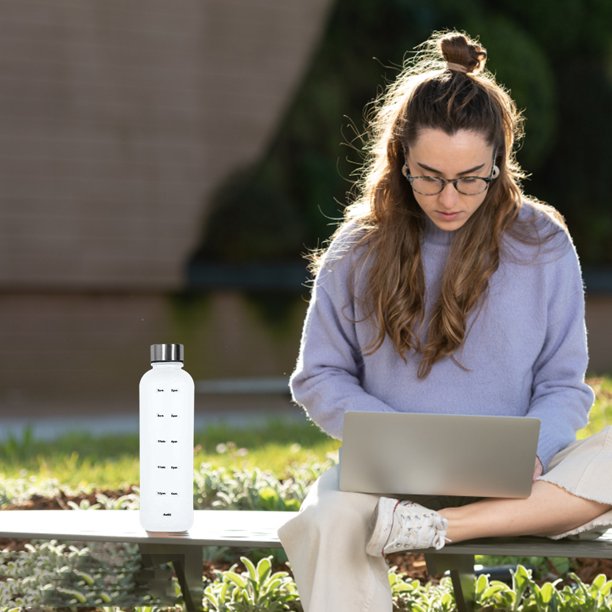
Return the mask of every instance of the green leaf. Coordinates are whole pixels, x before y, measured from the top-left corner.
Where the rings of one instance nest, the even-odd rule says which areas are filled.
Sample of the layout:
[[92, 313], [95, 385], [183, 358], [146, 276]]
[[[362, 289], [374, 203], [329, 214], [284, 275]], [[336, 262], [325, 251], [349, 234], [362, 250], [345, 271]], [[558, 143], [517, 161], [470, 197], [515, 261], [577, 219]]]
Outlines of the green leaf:
[[[222, 603], [226, 601], [229, 593], [230, 592], [230, 588], [233, 583], [229, 581], [224, 579], [221, 585], [221, 588], [219, 594], [220, 600]], [[235, 583], [233, 586], [235, 587]]]
[[272, 566], [271, 557], [266, 557], [261, 559], [257, 565], [257, 572], [260, 583], [264, 583], [270, 574]]
[[514, 576], [516, 581], [519, 586], [522, 586], [523, 584], [531, 582], [531, 572], [524, 567], [523, 565], [519, 564], [516, 568], [514, 572]]
[[598, 590], [598, 591], [602, 589], [606, 583], [607, 579], [606, 575], [602, 573], [598, 575], [593, 579], [592, 583], [592, 587], [593, 587]]
[[257, 581], [257, 576], [258, 576], [256, 568], [252, 561], [245, 556], [241, 556], [240, 559], [243, 564], [247, 570], [250, 578], [255, 582]]
[[231, 582], [241, 589], [245, 589], [247, 585], [246, 581], [241, 575], [236, 572], [231, 570], [228, 570], [223, 573], [225, 579]]
[[556, 591], [551, 583], [547, 581], [540, 589], [539, 594], [541, 598], [541, 602], [548, 605], [551, 601]]
[[489, 579], [486, 574], [482, 574], [478, 576], [475, 582], [475, 593], [477, 597], [488, 587], [489, 583]]
[[482, 594], [482, 599], [485, 600], [493, 598], [499, 593], [509, 591], [510, 587], [507, 585], [498, 581], [493, 581], [485, 590]]
[[531, 572], [524, 567], [523, 565], [519, 564], [513, 574], [513, 590], [515, 593], [515, 599], [512, 610], [515, 612], [519, 610], [523, 596], [527, 589], [534, 585], [534, 584], [531, 578]]
[[280, 588], [282, 584], [282, 580], [278, 579], [271, 579], [266, 582], [264, 591], [266, 594], [271, 593], [273, 593]]
[[604, 598], [605, 597], [612, 591], [612, 580], [608, 580], [600, 589], [601, 594]]
[[77, 570], [75, 570], [75, 574], [84, 581], [87, 586], [92, 586], [96, 583], [93, 577], [85, 572]]

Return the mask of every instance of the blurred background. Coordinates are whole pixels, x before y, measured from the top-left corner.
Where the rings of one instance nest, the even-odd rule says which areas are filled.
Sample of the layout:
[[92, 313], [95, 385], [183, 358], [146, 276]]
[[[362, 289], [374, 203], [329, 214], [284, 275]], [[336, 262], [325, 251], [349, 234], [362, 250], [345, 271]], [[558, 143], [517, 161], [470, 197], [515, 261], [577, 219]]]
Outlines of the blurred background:
[[566, 217], [585, 271], [591, 374], [612, 373], [612, 185], [610, 180], [612, 129], [612, 3], [608, 0], [452, 0], [174, 0], [5, 0], [0, 6], [0, 433], [28, 424], [52, 423], [59, 417], [102, 427], [134, 426], [138, 417], [138, 380], [148, 367], [148, 345], [158, 342], [185, 343], [187, 369], [198, 382], [197, 414], [236, 412], [294, 414], [285, 387], [296, 357], [308, 292], [303, 254], [329, 237], [344, 205], [360, 152], [350, 144], [363, 128], [363, 108], [395, 74], [406, 54], [438, 28], [459, 28], [479, 38], [489, 53], [488, 65], [525, 111], [527, 136], [518, 158], [530, 175], [525, 191], [554, 204]]

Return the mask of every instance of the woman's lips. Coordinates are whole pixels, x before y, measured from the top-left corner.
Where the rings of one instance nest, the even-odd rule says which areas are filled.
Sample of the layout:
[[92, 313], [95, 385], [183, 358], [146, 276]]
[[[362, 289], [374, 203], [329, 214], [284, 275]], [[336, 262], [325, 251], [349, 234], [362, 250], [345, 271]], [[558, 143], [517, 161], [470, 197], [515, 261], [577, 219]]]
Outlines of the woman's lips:
[[456, 211], [457, 212], [452, 212], [436, 211], [439, 217], [440, 217], [445, 220], [450, 221], [456, 219], [460, 214], [460, 212]]

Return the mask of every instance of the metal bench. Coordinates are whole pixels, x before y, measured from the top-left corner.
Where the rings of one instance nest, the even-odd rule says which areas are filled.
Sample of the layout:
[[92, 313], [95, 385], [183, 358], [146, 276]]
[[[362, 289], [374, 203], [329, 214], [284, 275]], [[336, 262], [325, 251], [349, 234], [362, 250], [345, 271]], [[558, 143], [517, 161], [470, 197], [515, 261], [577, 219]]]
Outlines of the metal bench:
[[[153, 533], [144, 531], [139, 524], [138, 511], [120, 510], [9, 510], [0, 512], [0, 538], [25, 540], [46, 539], [73, 541], [95, 541], [137, 543], [146, 564], [172, 562], [188, 611], [200, 610], [203, 593], [202, 568], [204, 546], [225, 546], [247, 548], [272, 548], [281, 546], [277, 534], [278, 529], [296, 513], [291, 512], [199, 510], [195, 512], [195, 523], [188, 533], [180, 534]], [[473, 606], [474, 554], [517, 556], [612, 558], [612, 529], [597, 540], [572, 540], [552, 541], [548, 539], [531, 537], [482, 539], [448, 545], [439, 551], [426, 551], [425, 556], [429, 572], [435, 574], [450, 571], [458, 610], [471, 610]], [[152, 589], [159, 585], [159, 580], [168, 581], [168, 575], [154, 576], [150, 582]]]

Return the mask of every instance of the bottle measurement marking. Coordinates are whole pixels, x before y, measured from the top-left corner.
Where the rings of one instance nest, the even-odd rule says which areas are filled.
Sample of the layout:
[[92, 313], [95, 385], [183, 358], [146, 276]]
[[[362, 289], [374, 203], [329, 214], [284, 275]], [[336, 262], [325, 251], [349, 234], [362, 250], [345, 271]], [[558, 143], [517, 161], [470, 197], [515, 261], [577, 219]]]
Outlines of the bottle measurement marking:
[[173, 389], [175, 388], [171, 389], [171, 392], [174, 393], [180, 391], [177, 389]]
[[157, 468], [160, 469], [166, 469], [166, 466], [164, 465], [158, 465]]
[[178, 443], [178, 440], [171, 440], [171, 443], [174, 444]]
[[178, 492], [171, 492], [171, 495], [174, 496], [178, 496]]
[[178, 466], [173, 466], [175, 465], [171, 466], [171, 469], [174, 470], [178, 469]]
[[166, 443], [166, 440], [158, 439], [157, 442], [162, 444]]
[[159, 389], [158, 387], [157, 392], [159, 393], [163, 393], [164, 391], [164, 389]]
[[171, 418], [177, 418], [178, 416], [178, 414], [171, 414], [171, 416], [170, 414]]
[[161, 496], [165, 496], [166, 494], [166, 492], [161, 491], [157, 491], [157, 495]]
[[163, 516], [166, 517], [171, 517], [172, 515], [172, 513], [163, 513]]

